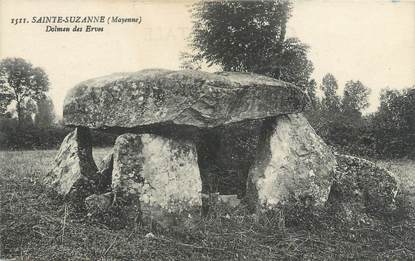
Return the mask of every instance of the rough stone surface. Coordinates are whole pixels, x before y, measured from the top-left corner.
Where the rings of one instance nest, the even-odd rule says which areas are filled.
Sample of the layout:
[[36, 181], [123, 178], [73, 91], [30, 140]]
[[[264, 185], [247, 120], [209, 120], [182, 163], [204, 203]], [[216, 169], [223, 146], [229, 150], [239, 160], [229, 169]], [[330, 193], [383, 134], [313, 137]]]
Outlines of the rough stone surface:
[[336, 154], [338, 164], [332, 189], [330, 196], [330, 201], [343, 217], [344, 221], [358, 221], [367, 222], [369, 218], [368, 214], [374, 214], [378, 213], [382, 214], [389, 213], [396, 209], [395, 200], [398, 190], [398, 184], [393, 174], [385, 169], [377, 166], [372, 162], [359, 158], [351, 156]]
[[336, 160], [330, 149], [315, 132], [302, 114], [292, 114], [269, 119], [264, 122], [257, 157], [249, 173], [247, 189], [247, 194], [251, 205], [254, 209], [273, 208], [290, 200], [298, 201], [318, 206], [324, 205], [328, 197], [332, 181], [331, 177], [336, 167]]
[[81, 127], [79, 127], [67, 135], [61, 145], [57, 155], [54, 161], [54, 167], [47, 175], [44, 181], [47, 186], [52, 188], [61, 195], [66, 196], [70, 194], [77, 197], [82, 197], [94, 193], [98, 178], [97, 169], [92, 156], [92, 149], [90, 133], [88, 129]]
[[140, 135], [132, 134], [123, 134], [117, 138], [114, 148], [114, 162], [112, 180], [112, 184], [113, 192], [117, 194], [117, 199], [126, 200], [128, 205], [136, 205], [130, 209], [134, 211], [141, 211], [144, 219], [148, 217], [156, 219], [171, 213], [181, 213], [201, 206], [201, 191], [202, 187], [200, 175], [197, 163], [196, 147], [191, 143], [186, 141], [174, 140], [151, 134], [144, 134]]
[[67, 95], [65, 99], [63, 112], [65, 125], [84, 126], [97, 129], [118, 128], [134, 128], [142, 126], [177, 125], [199, 127], [213, 127], [249, 119], [259, 119], [272, 116], [303, 111], [308, 101], [307, 95], [294, 85], [271, 78], [255, 74], [226, 72], [218, 74], [187, 70], [183, 71], [174, 71], [158, 69], [153, 69], [129, 73], [120, 73], [89, 80], [81, 83], [74, 87]]

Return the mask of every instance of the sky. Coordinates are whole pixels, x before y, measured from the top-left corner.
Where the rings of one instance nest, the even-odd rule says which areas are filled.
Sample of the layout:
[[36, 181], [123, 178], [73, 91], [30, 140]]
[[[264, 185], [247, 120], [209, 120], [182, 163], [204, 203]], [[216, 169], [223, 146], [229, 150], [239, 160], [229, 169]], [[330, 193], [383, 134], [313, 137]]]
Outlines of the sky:
[[[91, 78], [116, 72], [135, 71], [147, 68], [179, 69], [179, 53], [187, 50], [187, 40], [191, 30], [190, 1], [159, 0], [155, 1], [119, 0], [76, 0], [72, 1], [52, 0], [0, 0], [0, 58], [11, 57], [21, 57], [44, 69], [49, 76], [50, 82], [49, 94], [53, 100], [58, 117], [62, 114], [63, 100], [67, 91], [79, 82]], [[340, 92], [347, 80], [359, 80], [371, 89], [369, 112], [377, 110], [379, 92], [383, 88], [399, 89], [415, 85], [415, 1], [356, 0], [303, 0], [295, 2], [292, 16], [288, 25], [288, 36], [298, 38], [310, 46], [309, 57], [315, 66], [313, 76], [319, 83], [326, 73], [332, 73], [339, 82]], [[55, 16], [83, 16], [94, 15], [128, 17], [141, 17], [141, 23], [113, 23], [103, 25], [105, 32], [45, 32], [46, 25], [29, 23], [15, 25], [11, 24], [11, 18], [27, 17], [30, 21], [33, 16]]]

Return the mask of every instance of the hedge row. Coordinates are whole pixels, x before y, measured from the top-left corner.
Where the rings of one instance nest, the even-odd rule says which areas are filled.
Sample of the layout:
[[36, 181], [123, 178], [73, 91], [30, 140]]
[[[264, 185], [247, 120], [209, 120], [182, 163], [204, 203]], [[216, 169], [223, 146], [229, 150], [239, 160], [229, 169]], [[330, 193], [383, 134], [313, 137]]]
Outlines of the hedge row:
[[[57, 149], [65, 137], [73, 128], [60, 127], [42, 128], [31, 127], [33, 128], [27, 128], [20, 130], [16, 129], [0, 130], [0, 150], [12, 150], [35, 149]], [[93, 141], [93, 145], [98, 147], [113, 146], [116, 137], [115, 135], [94, 131], [92, 133]]]

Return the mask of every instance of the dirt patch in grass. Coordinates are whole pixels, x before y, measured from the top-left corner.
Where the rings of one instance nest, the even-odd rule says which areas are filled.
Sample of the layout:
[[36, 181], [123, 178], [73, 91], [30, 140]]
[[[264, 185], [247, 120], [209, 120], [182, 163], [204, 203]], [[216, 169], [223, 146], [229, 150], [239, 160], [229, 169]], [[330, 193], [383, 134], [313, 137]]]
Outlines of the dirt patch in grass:
[[[384, 224], [375, 226], [348, 227], [340, 225], [328, 215], [317, 213], [311, 216], [300, 215], [291, 223], [286, 214], [281, 211], [258, 217], [251, 215], [242, 207], [231, 210], [219, 206], [216, 215], [211, 215], [190, 226], [175, 228], [169, 231], [160, 230], [150, 226], [139, 226], [115, 230], [82, 213], [78, 213], [68, 204], [55, 195], [46, 191], [39, 183], [42, 176], [51, 168], [55, 151], [28, 151], [24, 152], [0, 152], [0, 232], [1, 238], [0, 258], [17, 258], [35, 260], [66, 260], [70, 259], [95, 260], [262, 260], [281, 259], [304, 260], [360, 259], [364, 260], [407, 259], [415, 258], [415, 222], [410, 219], [391, 219]], [[96, 160], [105, 156], [108, 150], [102, 149], [94, 152]], [[415, 170], [415, 163], [407, 164], [402, 169], [402, 173]], [[398, 173], [401, 164], [394, 165]]]

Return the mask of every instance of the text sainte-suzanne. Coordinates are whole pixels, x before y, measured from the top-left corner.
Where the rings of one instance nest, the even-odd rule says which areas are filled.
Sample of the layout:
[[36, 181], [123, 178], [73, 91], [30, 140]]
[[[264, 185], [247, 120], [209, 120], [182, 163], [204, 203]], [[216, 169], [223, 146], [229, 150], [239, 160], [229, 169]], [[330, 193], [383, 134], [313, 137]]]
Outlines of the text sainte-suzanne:
[[139, 17], [132, 17], [110, 16], [32, 16], [31, 18], [23, 17], [11, 18], [10, 22], [14, 25], [31, 23], [34, 24], [48, 24], [45, 28], [45, 32], [104, 32], [104, 24], [125, 24], [130, 23], [141, 24], [142, 20], [141, 16]]

